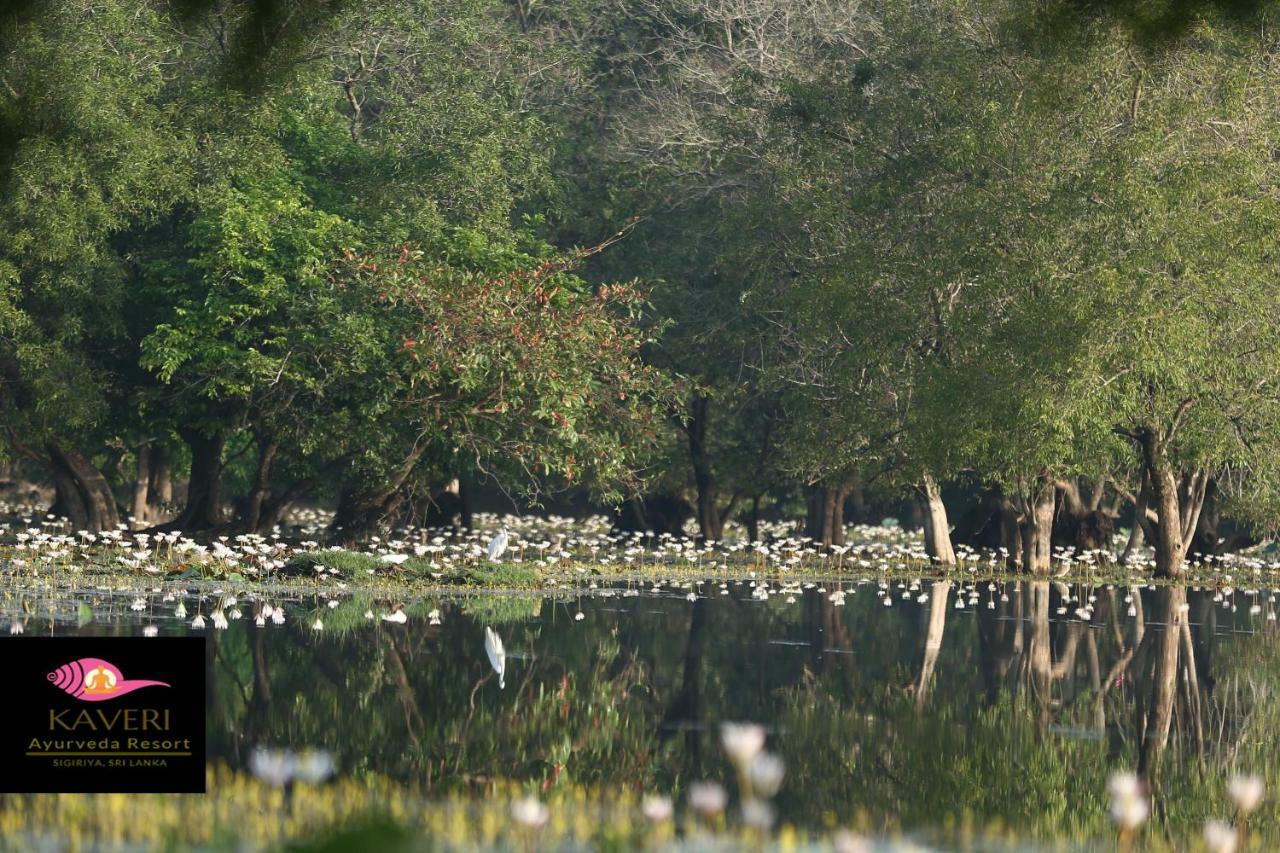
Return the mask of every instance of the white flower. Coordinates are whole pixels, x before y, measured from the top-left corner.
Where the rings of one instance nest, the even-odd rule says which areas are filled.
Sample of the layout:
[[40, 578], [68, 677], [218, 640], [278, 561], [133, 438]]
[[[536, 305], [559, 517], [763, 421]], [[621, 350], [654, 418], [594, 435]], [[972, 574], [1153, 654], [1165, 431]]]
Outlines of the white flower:
[[690, 785], [688, 792], [688, 801], [689, 807], [699, 814], [705, 816], [713, 816], [719, 814], [725, 809], [728, 799], [727, 793], [722, 786], [714, 782], [698, 782]]
[[254, 750], [250, 757], [249, 766], [252, 773], [264, 782], [277, 787], [283, 786], [292, 778], [296, 764], [296, 758], [291, 752], [284, 750], [259, 748]]
[[741, 804], [742, 820], [747, 825], [759, 829], [766, 830], [772, 827], [775, 819], [774, 811], [771, 805], [765, 801], [752, 798], [745, 801]]
[[1113, 799], [1110, 804], [1110, 814], [1113, 820], [1117, 825], [1126, 830], [1134, 830], [1145, 821], [1149, 813], [1149, 805], [1146, 799], [1142, 797], [1121, 797]]
[[155, 625], [148, 625], [143, 627], [143, 633], [144, 637], [154, 637], [158, 636], [158, 627]]
[[673, 814], [673, 803], [669, 797], [651, 794], [645, 796], [641, 803], [641, 811], [645, 818], [656, 823], [670, 820]]
[[747, 768], [764, 747], [766, 730], [758, 724], [725, 722], [721, 726], [721, 743], [732, 762], [740, 768]]
[[1112, 774], [1108, 781], [1108, 792], [1113, 799], [1141, 797], [1142, 793], [1141, 783], [1137, 775], [1131, 772], [1121, 771]]
[[180, 619], [184, 619], [188, 613], [184, 602], [179, 601], [174, 612], [176, 617]]
[[761, 752], [751, 763], [749, 771], [749, 777], [753, 793], [759, 797], [769, 798], [776, 795], [781, 785], [785, 772], [785, 764], [780, 757], [767, 752]]
[[585, 614], [581, 611], [577, 611], [574, 616], [575, 621], [581, 621], [585, 618]]
[[511, 806], [511, 817], [518, 823], [527, 827], [537, 828], [543, 826], [549, 818], [549, 808], [535, 797], [530, 796], [513, 802]]
[[428, 615], [429, 625], [441, 625], [441, 615], [439, 609], [432, 609]]
[[1237, 834], [1235, 829], [1225, 822], [1215, 819], [1210, 819], [1205, 824], [1203, 833], [1206, 845], [1211, 853], [1234, 853], [1237, 846]]
[[220, 630], [226, 630], [228, 627], [228, 621], [226, 615], [220, 608], [212, 612], [210, 618], [215, 629]]
[[271, 614], [271, 619], [273, 624], [280, 625], [285, 623], [285, 615], [283, 607], [276, 607]]
[[1260, 776], [1249, 774], [1251, 775], [1236, 775], [1229, 781], [1228, 790], [1229, 795], [1239, 811], [1246, 816], [1255, 811], [1260, 804], [1265, 794], [1265, 784]]
[[203, 629], [205, 626], [205, 620], [202, 614], [198, 614], [191, 620], [190, 627], [197, 629]]
[[317, 616], [311, 627], [314, 630], [318, 631], [323, 630], [324, 626], [321, 618]]
[[334, 762], [330, 753], [324, 750], [308, 750], [295, 758], [294, 775], [298, 780], [312, 784], [316, 784], [323, 781], [333, 774], [334, 768]]
[[407, 620], [407, 616], [404, 611], [400, 609], [396, 609], [391, 614], [385, 614], [381, 617], [383, 621], [385, 621], [397, 624], [404, 624]]

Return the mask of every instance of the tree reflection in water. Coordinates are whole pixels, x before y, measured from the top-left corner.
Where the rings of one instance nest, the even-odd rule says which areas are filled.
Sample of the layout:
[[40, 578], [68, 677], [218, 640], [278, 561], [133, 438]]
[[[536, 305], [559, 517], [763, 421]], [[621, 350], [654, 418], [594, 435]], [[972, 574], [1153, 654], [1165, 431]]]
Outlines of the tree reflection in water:
[[[1161, 829], [1188, 838], [1210, 815], [1226, 815], [1225, 779], [1235, 771], [1273, 773], [1280, 760], [1280, 711], [1268, 697], [1280, 670], [1275, 623], [1234, 603], [1270, 600], [1261, 594], [1158, 588], [1114, 588], [1036, 580], [999, 585], [928, 581], [851, 584], [843, 604], [815, 588], [755, 601], [743, 585], [730, 595], [591, 598], [571, 604], [551, 599], [479, 600], [442, 605], [443, 625], [415, 616], [402, 626], [342, 617], [369, 608], [369, 602], [349, 602], [324, 617], [333, 630], [310, 632], [299, 624], [262, 629], [244, 619], [213, 635], [210, 751], [242, 767], [253, 745], [318, 745], [333, 750], [342, 773], [376, 772], [429, 785], [434, 790], [489, 790], [497, 779], [515, 779], [549, 792], [567, 780], [679, 795], [690, 782], [706, 778], [731, 781], [712, 729], [723, 720], [753, 720], [770, 727], [770, 747], [787, 760], [787, 782], [778, 801], [783, 819], [816, 827], [860, 809], [878, 827], [939, 827], [953, 817], [1011, 825], [1033, 836], [1109, 836], [1104, 785], [1113, 768], [1136, 769], [1151, 782]], [[484, 655], [484, 626], [499, 626], [509, 657], [507, 690], [499, 691]], [[1275, 815], [1258, 815], [1252, 829], [1276, 837]]]

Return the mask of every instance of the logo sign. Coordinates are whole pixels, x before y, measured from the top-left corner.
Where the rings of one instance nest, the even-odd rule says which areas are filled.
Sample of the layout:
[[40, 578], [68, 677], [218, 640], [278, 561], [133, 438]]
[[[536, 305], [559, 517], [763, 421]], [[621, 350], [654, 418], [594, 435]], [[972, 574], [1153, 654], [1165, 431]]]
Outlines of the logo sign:
[[203, 792], [205, 788], [205, 698], [206, 652], [203, 637], [157, 638], [97, 637], [10, 637], [0, 639], [0, 660], [4, 661], [6, 696], [0, 707], [0, 792]]

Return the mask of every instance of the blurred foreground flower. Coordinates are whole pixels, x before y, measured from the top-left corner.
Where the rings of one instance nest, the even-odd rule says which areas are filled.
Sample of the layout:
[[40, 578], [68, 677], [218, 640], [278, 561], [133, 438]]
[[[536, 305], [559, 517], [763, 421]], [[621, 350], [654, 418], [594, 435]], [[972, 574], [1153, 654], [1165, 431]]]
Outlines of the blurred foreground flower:
[[318, 784], [333, 775], [335, 765], [332, 756], [328, 751], [320, 749], [306, 749], [299, 753], [286, 749], [261, 747], [254, 750], [249, 759], [249, 769], [257, 778], [275, 787], [282, 787], [296, 781], [311, 784]]
[[1256, 775], [1237, 775], [1230, 780], [1228, 786], [1228, 793], [1239, 812], [1245, 815], [1251, 814], [1261, 803], [1265, 794], [1265, 785], [1262, 779]]
[[533, 828], [539, 828], [547, 823], [549, 816], [549, 808], [532, 795], [512, 802], [511, 811], [512, 819], [520, 825]]
[[1204, 837], [1206, 846], [1211, 853], [1234, 853], [1237, 846], [1237, 834], [1235, 829], [1225, 822], [1215, 819], [1211, 819], [1206, 822], [1204, 829]]
[[705, 817], [712, 817], [723, 812], [727, 804], [728, 796], [724, 788], [716, 782], [698, 782], [690, 785], [688, 792], [688, 805], [696, 813]]
[[757, 724], [725, 722], [721, 727], [721, 743], [732, 762], [741, 770], [745, 770], [764, 747], [766, 733], [764, 727]]
[[673, 813], [673, 803], [669, 797], [651, 794], [644, 797], [641, 804], [641, 811], [645, 818], [656, 823], [671, 820]]
[[1111, 798], [1109, 808], [1111, 818], [1124, 833], [1132, 832], [1148, 818], [1150, 808], [1141, 781], [1135, 774], [1128, 772], [1118, 772], [1111, 776], [1108, 783], [1108, 790]]

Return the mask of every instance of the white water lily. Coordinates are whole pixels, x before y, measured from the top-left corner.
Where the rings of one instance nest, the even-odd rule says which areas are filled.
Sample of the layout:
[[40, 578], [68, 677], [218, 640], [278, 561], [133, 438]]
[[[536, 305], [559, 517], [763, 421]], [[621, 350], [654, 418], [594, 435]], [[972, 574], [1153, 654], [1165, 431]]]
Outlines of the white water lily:
[[1215, 819], [1210, 819], [1205, 824], [1203, 834], [1206, 846], [1211, 853], [1235, 853], [1238, 841], [1238, 835], [1235, 828], [1223, 821]]
[[1150, 811], [1150, 805], [1145, 795], [1141, 781], [1135, 774], [1128, 772], [1116, 772], [1108, 780], [1108, 791], [1110, 795], [1109, 813], [1113, 821], [1124, 831], [1132, 831], [1146, 821]]
[[1228, 794], [1241, 814], [1247, 815], [1256, 810], [1263, 800], [1265, 793], [1265, 784], [1260, 776], [1249, 774], [1247, 775], [1236, 775], [1228, 783]]
[[197, 629], [203, 629], [205, 626], [205, 619], [202, 614], [197, 614], [190, 622], [191, 627]]
[[742, 802], [741, 809], [743, 823], [756, 829], [767, 830], [771, 828], [776, 817], [773, 807], [766, 801], [752, 798]]
[[291, 752], [284, 750], [259, 748], [254, 750], [250, 756], [249, 763], [250, 771], [261, 780], [275, 787], [282, 787], [292, 779], [296, 763], [296, 758]]
[[751, 763], [764, 747], [766, 733], [764, 727], [757, 724], [725, 722], [721, 726], [721, 743], [732, 762], [739, 768], [749, 768]]
[[532, 828], [538, 828], [546, 824], [549, 818], [549, 808], [535, 797], [529, 796], [513, 802], [511, 808], [511, 815], [514, 821], [520, 825]]
[[706, 817], [714, 816], [724, 811], [728, 801], [728, 794], [722, 786], [715, 782], [697, 782], [690, 785], [688, 792], [688, 805], [694, 812]]
[[645, 796], [641, 803], [641, 811], [644, 817], [651, 822], [658, 823], [672, 819], [674, 811], [672, 800], [668, 797], [651, 794]]
[[753, 793], [759, 797], [770, 798], [776, 795], [781, 786], [785, 773], [785, 765], [782, 758], [769, 752], [760, 752], [751, 763], [748, 775]]

